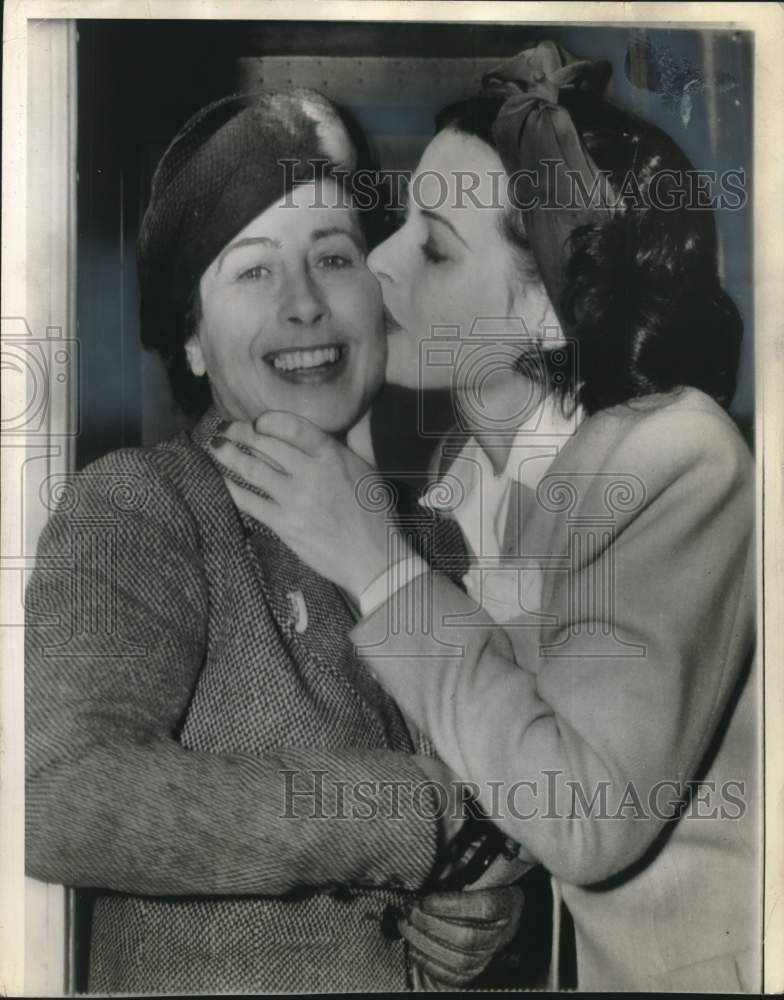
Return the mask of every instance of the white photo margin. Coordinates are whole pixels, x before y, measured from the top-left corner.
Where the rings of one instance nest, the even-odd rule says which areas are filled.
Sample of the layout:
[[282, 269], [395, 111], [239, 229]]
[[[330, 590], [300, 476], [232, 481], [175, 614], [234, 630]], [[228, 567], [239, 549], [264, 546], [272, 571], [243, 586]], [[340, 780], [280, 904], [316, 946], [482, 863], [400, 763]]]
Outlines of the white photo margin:
[[[765, 874], [763, 908], [765, 993], [784, 992], [784, 725], [784, 458], [784, 324], [781, 291], [784, 287], [784, 107], [784, 12], [780, 5], [759, 3], [605, 3], [409, 2], [300, 0], [295, 8], [269, 0], [85, 0], [8, 0], [4, 9], [2, 267], [3, 367], [0, 654], [0, 992], [9, 995], [61, 995], [71, 990], [69, 902], [63, 887], [46, 885], [24, 878], [24, 810], [23, 589], [46, 513], [39, 491], [47, 477], [72, 469], [78, 393], [76, 357], [67, 358], [68, 392], [55, 382], [59, 366], [50, 363], [51, 384], [42, 385], [31, 368], [26, 382], [17, 376], [27, 336], [51, 359], [63, 346], [58, 340], [76, 339], [76, 19], [109, 18], [457, 21], [616, 24], [735, 28], [754, 31], [754, 198], [755, 364], [759, 629], [764, 675]], [[35, 405], [35, 393], [48, 392], [47, 422], [35, 433], [15, 433], [14, 416]]]

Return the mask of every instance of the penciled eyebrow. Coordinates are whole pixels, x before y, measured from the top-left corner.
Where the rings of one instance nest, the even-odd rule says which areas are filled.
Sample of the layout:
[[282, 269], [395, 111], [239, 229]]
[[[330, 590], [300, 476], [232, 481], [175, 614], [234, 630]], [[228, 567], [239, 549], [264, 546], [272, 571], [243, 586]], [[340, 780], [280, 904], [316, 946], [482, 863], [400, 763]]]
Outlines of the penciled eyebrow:
[[315, 242], [321, 239], [327, 238], [334, 235], [343, 235], [350, 239], [355, 245], [357, 249], [364, 252], [364, 247], [360, 239], [355, 232], [340, 226], [335, 226], [331, 227], [315, 229], [311, 234], [311, 242]]
[[[233, 251], [249, 245], [263, 245], [282, 250], [282, 241], [272, 238], [258, 236], [260, 237], [249, 237], [238, 240], [226, 247], [219, 257], [217, 270], [219, 273], [226, 256]], [[313, 230], [309, 240], [314, 243], [322, 239], [335, 235], [343, 235], [350, 239], [362, 253], [365, 249], [357, 235], [350, 230], [337, 226]]]
[[220, 272], [224, 259], [233, 251], [249, 245], [256, 245], [260, 244], [272, 247], [276, 249], [281, 249], [282, 245], [280, 241], [272, 238], [264, 237], [248, 237], [235, 241], [223, 250], [218, 259], [217, 272]]
[[470, 249], [469, 245], [456, 229], [451, 222], [434, 211], [427, 209], [421, 209], [421, 215], [447, 227], [460, 242], [468, 249]]

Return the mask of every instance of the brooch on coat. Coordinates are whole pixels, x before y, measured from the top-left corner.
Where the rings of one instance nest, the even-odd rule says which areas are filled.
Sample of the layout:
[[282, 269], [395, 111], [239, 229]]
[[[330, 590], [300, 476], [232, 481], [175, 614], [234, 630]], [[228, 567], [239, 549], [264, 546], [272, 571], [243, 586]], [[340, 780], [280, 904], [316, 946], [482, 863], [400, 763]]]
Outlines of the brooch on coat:
[[299, 634], [304, 633], [308, 626], [308, 611], [304, 596], [301, 590], [288, 591], [287, 597], [291, 608], [294, 631]]

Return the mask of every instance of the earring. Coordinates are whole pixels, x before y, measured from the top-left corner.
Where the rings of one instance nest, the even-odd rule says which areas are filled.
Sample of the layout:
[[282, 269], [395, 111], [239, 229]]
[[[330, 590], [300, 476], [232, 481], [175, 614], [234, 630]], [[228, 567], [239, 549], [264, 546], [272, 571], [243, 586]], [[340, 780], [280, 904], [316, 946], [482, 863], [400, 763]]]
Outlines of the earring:
[[554, 309], [548, 299], [543, 311], [539, 326], [542, 341], [547, 344], [560, 343], [563, 339], [563, 335], [559, 321]]
[[203, 377], [206, 373], [206, 368], [200, 346], [193, 338], [185, 344], [185, 352], [189, 367], [193, 375], [197, 377]]

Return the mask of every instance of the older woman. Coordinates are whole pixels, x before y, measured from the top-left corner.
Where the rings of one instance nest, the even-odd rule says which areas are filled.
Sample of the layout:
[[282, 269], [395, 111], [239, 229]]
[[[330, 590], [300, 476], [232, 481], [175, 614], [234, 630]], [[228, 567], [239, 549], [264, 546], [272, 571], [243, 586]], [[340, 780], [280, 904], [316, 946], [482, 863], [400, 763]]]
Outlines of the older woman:
[[[158, 167], [139, 245], [144, 339], [164, 356], [180, 403], [202, 416], [194, 430], [153, 447], [115, 451], [76, 475], [44, 533], [27, 595], [27, 866], [34, 877], [98, 889], [91, 939], [89, 989], [101, 992], [403, 990], [410, 981], [405, 946], [388, 920], [429, 880], [448, 826], [437, 786], [449, 773], [411, 734], [395, 705], [354, 655], [347, 633], [356, 620], [346, 595], [303, 565], [278, 536], [236, 509], [223, 481], [219, 453], [209, 447], [225, 421], [251, 421], [269, 407], [290, 409], [341, 440], [365, 413], [383, 378], [387, 350], [378, 284], [365, 265], [365, 238], [347, 186], [356, 153], [335, 110], [315, 93], [292, 93], [221, 100], [196, 115], [174, 139]], [[520, 894], [501, 888], [474, 893], [467, 908], [431, 898], [432, 923], [455, 948], [451, 973], [458, 985], [476, 976], [513, 934], [520, 909]], [[418, 536], [429, 550], [443, 549], [436, 520], [425, 517]], [[427, 940], [417, 955], [427, 971]]]
[[[463, 589], [410, 554], [386, 570], [390, 523], [350, 504], [356, 482], [367, 472], [362, 461], [295, 416], [272, 413], [231, 434], [278, 461], [288, 475], [235, 453], [231, 462], [269, 495], [263, 499], [237, 489], [251, 510], [357, 597], [365, 617], [352, 634], [359, 654], [399, 705], [426, 731], [455, 773], [478, 784], [485, 807], [520, 845], [520, 856], [545, 865], [575, 920], [578, 986], [585, 989], [746, 991], [759, 985], [759, 861], [755, 674], [751, 668], [754, 635], [753, 480], [749, 451], [725, 410], [733, 392], [742, 324], [717, 275], [715, 230], [711, 213], [683, 202], [691, 164], [667, 135], [597, 96], [607, 68], [576, 60], [550, 42], [524, 52], [491, 76], [485, 96], [446, 111], [413, 181], [419, 192], [401, 229], [370, 256], [390, 314], [392, 375], [425, 385], [450, 383], [458, 396], [462, 426], [440, 449], [441, 486], [429, 501], [450, 508], [475, 556]], [[316, 548], [307, 530], [316, 496], [325, 492], [336, 499], [319, 524]], [[429, 342], [437, 364], [424, 366]], [[466, 199], [465, 172], [476, 181]]]

